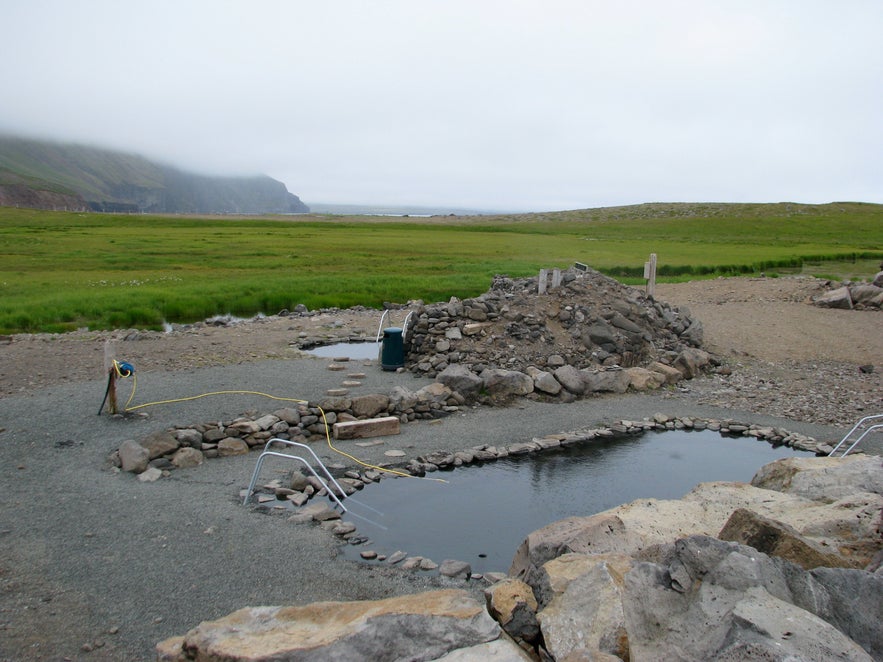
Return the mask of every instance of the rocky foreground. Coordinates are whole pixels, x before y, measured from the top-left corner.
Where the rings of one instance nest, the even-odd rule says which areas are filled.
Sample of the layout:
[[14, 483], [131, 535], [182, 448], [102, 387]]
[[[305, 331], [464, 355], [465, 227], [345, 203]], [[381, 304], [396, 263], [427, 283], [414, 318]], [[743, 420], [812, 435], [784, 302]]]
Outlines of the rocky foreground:
[[286, 607], [248, 607], [157, 645], [158, 659], [168, 662], [191, 660], [526, 660], [684, 659], [689, 660], [874, 660], [883, 658], [883, 570], [881, 566], [881, 512], [883, 508], [883, 459], [861, 455], [844, 458], [790, 458], [763, 467], [750, 483], [703, 483], [681, 500], [643, 499], [590, 517], [565, 519], [530, 534], [517, 552], [509, 576], [486, 589], [484, 606], [462, 587], [373, 601], [326, 602]]

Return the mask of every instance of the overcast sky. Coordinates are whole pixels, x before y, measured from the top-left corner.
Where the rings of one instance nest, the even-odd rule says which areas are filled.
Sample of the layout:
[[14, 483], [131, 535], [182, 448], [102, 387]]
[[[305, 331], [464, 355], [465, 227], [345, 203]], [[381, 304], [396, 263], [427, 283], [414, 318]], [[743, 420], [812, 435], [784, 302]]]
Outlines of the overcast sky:
[[122, 148], [205, 174], [270, 174], [308, 203], [440, 205], [486, 209], [541, 211], [660, 201], [792, 201], [816, 203], [845, 200], [883, 202], [883, 2], [876, 0], [597, 1], [593, 0], [149, 0], [0, 0], [0, 131]]

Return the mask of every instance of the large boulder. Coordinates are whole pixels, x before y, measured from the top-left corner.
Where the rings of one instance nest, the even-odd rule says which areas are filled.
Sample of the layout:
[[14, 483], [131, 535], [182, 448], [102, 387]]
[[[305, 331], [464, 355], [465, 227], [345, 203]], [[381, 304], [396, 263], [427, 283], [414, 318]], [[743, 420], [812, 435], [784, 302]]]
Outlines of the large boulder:
[[692, 379], [701, 374], [702, 369], [708, 365], [711, 361], [711, 356], [703, 350], [697, 348], [689, 347], [683, 350], [676, 358], [673, 365], [681, 372], [686, 379]]
[[354, 415], [360, 418], [372, 418], [382, 413], [386, 413], [390, 402], [389, 396], [382, 394], [368, 394], [352, 398], [352, 411]]
[[[215, 621], [204, 622], [187, 633], [183, 639], [159, 644], [160, 659], [175, 660], [171, 655], [184, 650], [190, 658], [210, 662], [236, 662], [250, 660], [313, 660], [325, 662], [360, 660], [434, 660], [459, 649], [466, 649], [496, 641], [501, 637], [501, 630], [482, 605], [464, 590], [441, 590], [372, 601], [340, 602], [323, 602], [302, 606], [280, 607], [247, 607]], [[524, 659], [510, 656], [500, 659]], [[180, 651], [175, 650], [180, 640]]]
[[568, 582], [566, 586], [538, 616], [545, 646], [554, 659], [561, 660], [583, 651], [598, 651], [612, 655], [620, 659], [629, 659], [630, 646], [623, 608], [623, 591], [624, 577], [621, 568], [600, 557], [586, 557], [588, 562], [582, 573]]
[[542, 370], [534, 366], [527, 366], [526, 373], [534, 380], [534, 391], [551, 395], [557, 395], [562, 389], [560, 382], [556, 379], [552, 373]]
[[605, 392], [624, 393], [628, 390], [630, 379], [629, 373], [624, 370], [605, 370], [597, 371], [581, 370], [585, 387], [587, 393]]
[[[883, 495], [867, 492], [855, 487], [856, 493], [830, 503], [740, 483], [716, 482], [700, 484], [680, 500], [641, 499], [588, 517], [571, 517], [548, 525], [529, 534], [516, 551], [509, 573], [534, 586], [539, 568], [547, 561], [567, 553], [622, 553], [633, 555], [681, 537], [697, 534], [717, 536], [737, 508], [744, 508], [792, 527], [804, 536], [835, 554], [842, 554], [850, 566], [867, 565], [880, 545], [877, 523], [883, 503]], [[802, 458], [809, 466], [830, 464], [831, 458]], [[777, 473], [773, 468], [763, 467], [759, 473]]]
[[813, 303], [818, 306], [822, 307], [842, 309], [853, 309], [853, 303], [849, 288], [846, 285], [830, 291], [813, 299]]
[[787, 458], [762, 466], [752, 479], [751, 484], [756, 487], [801, 496], [808, 499], [830, 503], [853, 494], [864, 492], [883, 494], [883, 460], [880, 456], [856, 454], [841, 458], [827, 457], [808, 458], [802, 457]]
[[441, 372], [437, 375], [436, 380], [454, 391], [459, 393], [468, 400], [476, 399], [482, 387], [482, 378], [477, 375], [461, 364], [454, 363], [449, 365]]
[[880, 286], [865, 284], [856, 284], [849, 288], [850, 295], [854, 304], [867, 305], [876, 306], [883, 295], [883, 290]]
[[128, 472], [137, 473], [141, 473], [147, 469], [149, 461], [149, 450], [142, 445], [132, 440], [126, 440], [119, 446], [118, 453], [122, 470]]
[[569, 392], [576, 395], [581, 395], [585, 393], [586, 387], [583, 374], [580, 370], [573, 366], [568, 364], [559, 367], [554, 370], [553, 375], [558, 382]]
[[[666, 563], [638, 563], [625, 576], [622, 601], [631, 659], [755, 660], [872, 660], [883, 652], [879, 621], [883, 614], [883, 581], [866, 572], [847, 570], [828, 570], [821, 576], [832, 579], [826, 583], [814, 575], [780, 559], [771, 558], [748, 547], [703, 536], [693, 536], [675, 542], [666, 553]], [[848, 573], [864, 574], [858, 592], [840, 620], [854, 622], [844, 632], [826, 619], [834, 605], [844, 598], [844, 587], [853, 585], [855, 578]], [[842, 580], [835, 582], [830, 572]]]
[[481, 376], [483, 389], [492, 397], [504, 397], [526, 395], [533, 392], [534, 388], [533, 378], [523, 372], [501, 369], [487, 369], [482, 372]]

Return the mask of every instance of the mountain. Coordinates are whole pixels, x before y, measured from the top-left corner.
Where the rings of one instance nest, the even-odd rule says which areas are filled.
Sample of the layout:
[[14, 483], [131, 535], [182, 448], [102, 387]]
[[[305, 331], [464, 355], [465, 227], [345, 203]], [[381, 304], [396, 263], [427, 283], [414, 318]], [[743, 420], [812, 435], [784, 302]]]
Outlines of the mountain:
[[300, 213], [309, 211], [308, 207], [281, 182], [264, 175], [249, 177], [212, 177], [186, 172], [173, 167], [153, 162], [141, 156], [75, 144], [64, 144], [0, 135], [0, 205], [38, 208], [126, 212], [226, 214]]

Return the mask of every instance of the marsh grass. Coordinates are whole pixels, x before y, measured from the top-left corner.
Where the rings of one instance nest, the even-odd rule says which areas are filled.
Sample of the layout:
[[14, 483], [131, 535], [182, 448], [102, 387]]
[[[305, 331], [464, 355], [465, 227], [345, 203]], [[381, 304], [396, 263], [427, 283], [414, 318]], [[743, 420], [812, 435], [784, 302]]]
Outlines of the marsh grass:
[[817, 266], [820, 273], [831, 273], [831, 264], [838, 264], [854, 278], [867, 266], [870, 276], [883, 256], [883, 206], [852, 203], [825, 205], [653, 205], [543, 214], [393, 220], [374, 217], [311, 216], [254, 218], [221, 217], [215, 218], [66, 213], [0, 208], [0, 333], [62, 331], [80, 328], [160, 328], [163, 322], [191, 322], [218, 314], [251, 315], [260, 312], [271, 314], [303, 302], [310, 308], [362, 306], [379, 307], [385, 302], [434, 301], [473, 296], [485, 291], [494, 275], [529, 276], [544, 267], [567, 267], [577, 260], [626, 282], [642, 283], [643, 263], [652, 251], [658, 254], [661, 280], [682, 280], [723, 275], [800, 272]]

